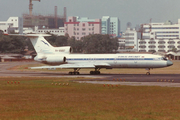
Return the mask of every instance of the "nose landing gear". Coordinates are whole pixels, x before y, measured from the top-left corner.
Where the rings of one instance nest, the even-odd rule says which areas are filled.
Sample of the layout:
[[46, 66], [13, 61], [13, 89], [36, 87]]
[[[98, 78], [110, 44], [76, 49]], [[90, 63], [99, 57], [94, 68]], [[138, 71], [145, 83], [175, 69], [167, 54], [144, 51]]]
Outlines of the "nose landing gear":
[[150, 75], [150, 68], [145, 69], [149, 71], [146, 73], [146, 75]]
[[146, 75], [150, 75], [150, 72], [147, 72]]

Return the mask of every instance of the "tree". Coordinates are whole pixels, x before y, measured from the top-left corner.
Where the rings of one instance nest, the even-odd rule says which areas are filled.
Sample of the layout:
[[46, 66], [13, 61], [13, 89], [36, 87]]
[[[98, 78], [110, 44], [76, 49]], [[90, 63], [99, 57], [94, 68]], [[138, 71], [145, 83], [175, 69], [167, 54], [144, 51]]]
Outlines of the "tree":
[[55, 45], [58, 46], [67, 46], [68, 42], [68, 38], [64, 36], [57, 36], [55, 41]]
[[71, 46], [72, 50], [73, 48], [73, 52], [78, 53], [78, 52], [82, 52], [82, 48], [83, 44], [82, 41], [76, 40], [74, 36], [69, 39], [68, 40], [68, 45]]
[[[93, 35], [89, 35], [84, 37], [80, 40], [76, 40], [75, 37], [73, 37], [69, 38], [68, 35], [64, 36], [59, 36], [53, 35], [49, 37], [45, 37], [50, 44], [54, 46], [67, 46], [67, 45], [71, 46], [74, 52], [95, 53], [110, 53], [117, 49], [118, 47], [118, 42], [117, 38], [112, 38], [108, 35], [95, 34]], [[29, 50], [34, 50], [34, 48], [30, 42], [30, 40], [29, 39], [25, 37], [9, 36], [0, 35], [0, 52], [5, 53], [19, 53], [24, 50], [24, 49], [27, 45]]]
[[19, 53], [24, 50], [25, 46], [28, 46], [28, 48], [33, 48], [31, 43], [28, 43], [31, 41], [27, 41], [25, 37], [10, 36], [0, 35], [0, 52], [3, 53]]
[[56, 46], [55, 41], [56, 43], [57, 36], [53, 34], [50, 34], [52, 35], [44, 38], [53, 46]]
[[82, 38], [83, 42], [83, 48], [82, 48], [85, 53], [110, 53], [114, 51], [112, 50], [117, 50], [118, 48], [118, 39], [116, 38], [110, 38], [110, 36], [108, 35], [95, 34], [93, 35], [89, 35]]
[[68, 37], [64, 36], [59, 36], [51, 34], [52, 35], [44, 38], [53, 46], [67, 46], [68, 42], [67, 44]]

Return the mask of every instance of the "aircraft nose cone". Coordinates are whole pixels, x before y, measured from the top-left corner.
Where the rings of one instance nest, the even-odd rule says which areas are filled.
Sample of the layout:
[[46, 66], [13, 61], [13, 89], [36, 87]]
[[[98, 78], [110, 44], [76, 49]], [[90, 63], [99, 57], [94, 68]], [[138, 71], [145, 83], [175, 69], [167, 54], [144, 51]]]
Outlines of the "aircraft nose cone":
[[169, 66], [174, 65], [172, 64], [174, 63], [169, 60], [167, 60], [167, 66]]

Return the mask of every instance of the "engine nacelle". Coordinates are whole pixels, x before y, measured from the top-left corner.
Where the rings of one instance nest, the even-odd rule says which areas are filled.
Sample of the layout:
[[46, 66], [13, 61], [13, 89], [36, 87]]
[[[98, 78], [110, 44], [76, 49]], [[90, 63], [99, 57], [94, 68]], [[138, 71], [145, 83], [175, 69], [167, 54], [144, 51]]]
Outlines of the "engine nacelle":
[[55, 48], [55, 53], [65, 53], [66, 54], [67, 53], [68, 54], [72, 52], [72, 48], [69, 46], [66, 46], [62, 47], [55, 47], [54, 50]]
[[47, 56], [46, 59], [44, 59], [43, 63], [53, 65], [58, 65], [66, 63], [66, 57], [64, 56], [53, 55], [51, 56]]

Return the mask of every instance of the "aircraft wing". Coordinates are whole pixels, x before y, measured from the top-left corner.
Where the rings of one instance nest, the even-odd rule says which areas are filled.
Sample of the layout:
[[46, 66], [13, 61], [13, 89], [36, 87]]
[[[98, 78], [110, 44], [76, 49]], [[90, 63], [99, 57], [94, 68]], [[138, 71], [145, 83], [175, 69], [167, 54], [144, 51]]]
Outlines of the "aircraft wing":
[[34, 67], [30, 67], [30, 69], [57, 69], [55, 68], [67, 69], [82, 68], [93, 68], [98, 67], [105, 68], [110, 67], [110, 65], [106, 63], [78, 63], [76, 64], [64, 64], [56, 66], [48, 66]]

